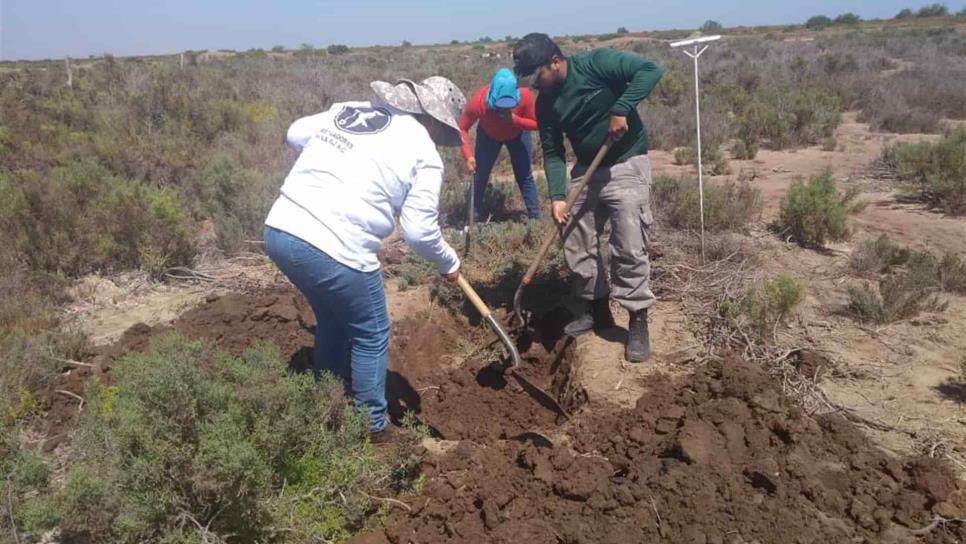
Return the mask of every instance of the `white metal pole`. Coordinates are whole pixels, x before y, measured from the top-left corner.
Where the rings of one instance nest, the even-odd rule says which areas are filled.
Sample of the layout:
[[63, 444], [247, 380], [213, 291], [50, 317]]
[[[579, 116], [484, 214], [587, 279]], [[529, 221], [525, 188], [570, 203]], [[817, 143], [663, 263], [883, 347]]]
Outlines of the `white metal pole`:
[[696, 125], [697, 139], [697, 153], [699, 184], [699, 198], [700, 222], [701, 264], [704, 265], [706, 260], [705, 251], [704, 199], [703, 188], [703, 175], [700, 114], [699, 85], [698, 59], [702, 51], [698, 53], [698, 46], [695, 44], [693, 57], [694, 65], [695, 91]]
[[695, 99], [697, 143], [697, 161], [699, 181], [699, 195], [701, 260], [702, 266], [705, 262], [706, 257], [705, 246], [704, 205], [703, 182], [703, 172], [701, 138], [699, 79], [698, 58], [708, 48], [707, 44], [699, 50], [699, 44], [715, 41], [721, 39], [720, 35], [702, 37], [675, 42], [670, 44], [671, 48], [693, 46], [693, 52], [683, 48], [684, 53], [693, 59], [694, 65]]

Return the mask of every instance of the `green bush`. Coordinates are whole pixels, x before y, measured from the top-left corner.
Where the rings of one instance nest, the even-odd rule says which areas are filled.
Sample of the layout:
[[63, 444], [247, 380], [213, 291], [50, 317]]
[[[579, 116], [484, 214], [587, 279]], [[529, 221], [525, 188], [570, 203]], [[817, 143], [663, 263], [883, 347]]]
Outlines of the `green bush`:
[[48, 176], [29, 172], [0, 172], [0, 225], [9, 236], [7, 243], [26, 259], [32, 269], [76, 275], [100, 269], [123, 269], [132, 267], [159, 268], [188, 262], [193, 255], [188, 218], [178, 195], [173, 191], [117, 177], [92, 160], [84, 160], [53, 169]]
[[859, 191], [849, 191], [840, 195], [830, 170], [823, 174], [814, 176], [806, 182], [800, 180], [793, 183], [781, 202], [779, 221], [777, 226], [782, 233], [791, 236], [796, 242], [804, 247], [821, 248], [828, 241], [839, 241], [847, 239], [849, 234], [848, 223], [848, 216], [861, 210], [864, 204], [853, 202]]
[[931, 203], [949, 213], [956, 214], [966, 214], [966, 128], [959, 128], [948, 132], [936, 143], [925, 142], [899, 145], [894, 152], [895, 162], [900, 179], [910, 184], [911, 188]]
[[[290, 542], [346, 540], [374, 510], [369, 494], [411, 485], [416, 461], [411, 443], [404, 441], [393, 450], [377, 456], [368, 441], [368, 419], [345, 400], [340, 383], [326, 375], [318, 383], [309, 375], [291, 375], [276, 349], [264, 346], [250, 349], [238, 358], [208, 349], [203, 343], [172, 336], [159, 339], [148, 353], [128, 356], [114, 366], [115, 385], [90, 382], [74, 443], [74, 459], [63, 487], [41, 495], [45, 498], [24, 506], [22, 516], [33, 516], [30, 526], [35, 533], [57, 525], [68, 539], [83, 536], [92, 541], [130, 542], [175, 541], [202, 536], [197, 526], [208, 527], [208, 538], [246, 542], [283, 539]], [[32, 482], [40, 483], [40, 470], [33, 470]]]
[[762, 141], [767, 148], [779, 150], [802, 145], [813, 145], [834, 134], [835, 128], [839, 125], [842, 103], [839, 97], [817, 88], [796, 86], [787, 88], [777, 84], [770, 83], [757, 88], [750, 96], [740, 99], [740, 103], [736, 105], [740, 138], [746, 141]]
[[782, 273], [769, 280], [748, 289], [738, 298], [726, 301], [721, 308], [722, 315], [731, 322], [740, 327], [750, 326], [762, 339], [767, 338], [782, 321], [791, 313], [792, 309], [804, 300], [804, 288], [798, 280], [786, 274]]
[[[763, 205], [760, 191], [746, 182], [727, 181], [723, 183], [704, 183], [704, 194], [705, 229], [710, 232], [739, 230], [760, 217]], [[652, 207], [659, 222], [671, 228], [695, 230], [700, 228], [700, 205], [697, 179], [689, 177], [680, 177], [658, 176], [653, 181], [651, 189]]]
[[923, 284], [920, 277], [913, 273], [895, 273], [887, 276], [879, 281], [877, 285], [869, 282], [865, 282], [848, 287], [849, 308], [859, 319], [879, 324], [884, 324], [915, 316], [922, 312], [940, 312], [945, 310], [947, 303], [940, 300], [929, 285]]

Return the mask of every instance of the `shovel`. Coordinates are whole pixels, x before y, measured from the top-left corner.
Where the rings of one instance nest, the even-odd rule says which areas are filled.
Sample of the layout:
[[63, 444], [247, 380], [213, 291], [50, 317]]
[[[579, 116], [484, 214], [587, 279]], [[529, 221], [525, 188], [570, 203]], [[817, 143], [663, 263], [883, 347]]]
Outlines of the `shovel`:
[[544, 406], [565, 418], [569, 418], [568, 414], [554, 397], [519, 374], [521, 358], [515, 344], [499, 324], [488, 307], [461, 274], [457, 278], [458, 285], [500, 340], [507, 352], [510, 362], [505, 370], [505, 374], [512, 376], [522, 388]]
[[473, 227], [475, 212], [474, 200], [475, 196], [475, 175], [471, 175], [470, 182], [470, 186], [468, 198], [468, 216], [465, 235], [464, 252], [463, 254], [464, 258], [468, 257], [470, 250], [471, 238], [471, 234]]
[[[513, 310], [508, 321], [515, 328], [524, 330], [528, 329], [529, 317], [522, 309], [522, 298], [524, 287], [529, 285], [557, 236], [559, 228], [548, 233], [535, 258], [523, 277], [514, 295], [513, 302]], [[599, 165], [608, 152], [613, 142], [612, 138], [608, 137], [597, 153], [590, 165], [575, 188], [569, 194], [565, 202], [565, 213], [569, 213], [596, 171]]]

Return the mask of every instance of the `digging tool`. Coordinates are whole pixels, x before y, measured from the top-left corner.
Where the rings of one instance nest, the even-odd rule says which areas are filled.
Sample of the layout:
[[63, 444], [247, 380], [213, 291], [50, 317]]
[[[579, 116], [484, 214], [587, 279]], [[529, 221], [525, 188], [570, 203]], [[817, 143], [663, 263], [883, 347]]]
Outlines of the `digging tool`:
[[[530, 283], [557, 236], [559, 229], [555, 229], [547, 235], [535, 258], [527, 270], [514, 294], [513, 303], [513, 309], [510, 319], [511, 326], [520, 329], [526, 329], [529, 319], [522, 309], [522, 296], [524, 288]], [[575, 188], [569, 194], [565, 202], [565, 213], [569, 213], [580, 195], [590, 181], [599, 165], [608, 152], [614, 140], [609, 136], [597, 153], [590, 165]]]
[[468, 199], [468, 217], [465, 235], [464, 252], [464, 258], [468, 257], [470, 250], [471, 238], [471, 234], [473, 227], [475, 212], [474, 200], [475, 196], [475, 176], [471, 176], [470, 181], [470, 185]]
[[519, 352], [515, 344], [499, 324], [488, 307], [482, 300], [465, 278], [460, 274], [457, 279], [457, 283], [464, 293], [501, 341], [505, 348], [510, 360], [509, 364], [505, 370], [505, 374], [512, 376], [525, 391], [546, 407], [568, 419], [568, 414], [554, 397], [519, 374], [521, 359]]

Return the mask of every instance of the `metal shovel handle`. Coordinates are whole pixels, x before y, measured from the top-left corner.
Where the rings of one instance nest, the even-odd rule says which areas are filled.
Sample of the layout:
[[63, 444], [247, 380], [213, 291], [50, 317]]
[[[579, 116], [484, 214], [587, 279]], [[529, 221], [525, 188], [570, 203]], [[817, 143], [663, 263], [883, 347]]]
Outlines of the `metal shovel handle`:
[[518, 349], [512, 340], [495, 319], [490, 309], [483, 301], [464, 277], [460, 274], [457, 279], [457, 283], [466, 296], [498, 337], [503, 344], [511, 360], [511, 364], [508, 370], [513, 370], [520, 366], [521, 360]]

